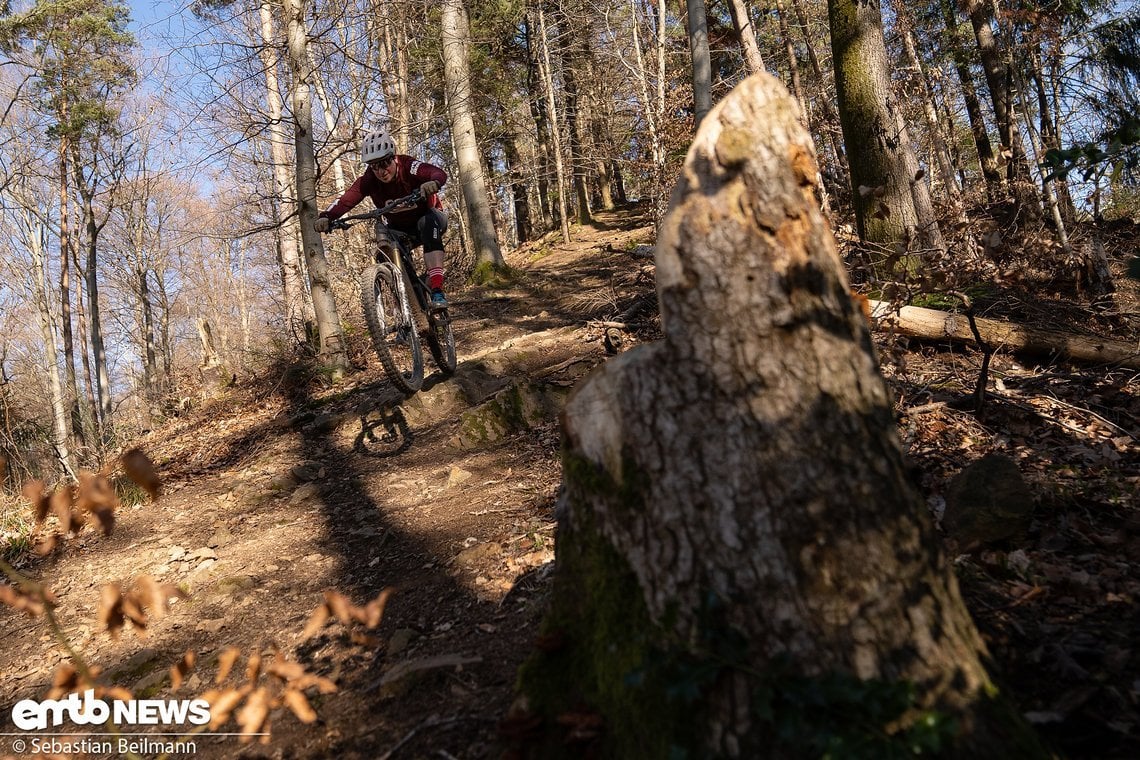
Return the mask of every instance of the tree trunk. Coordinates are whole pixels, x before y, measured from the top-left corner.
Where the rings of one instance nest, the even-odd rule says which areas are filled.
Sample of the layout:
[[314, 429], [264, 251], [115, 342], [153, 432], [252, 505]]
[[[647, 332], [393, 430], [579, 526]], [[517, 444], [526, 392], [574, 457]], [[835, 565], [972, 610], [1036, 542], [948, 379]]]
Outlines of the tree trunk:
[[571, 241], [569, 229], [566, 200], [567, 188], [558, 116], [555, 95], [548, 38], [546, 28], [544, 12], [540, 3], [537, 10], [539, 33], [539, 43], [541, 48], [540, 73], [545, 91], [546, 105], [549, 116], [551, 136], [553, 144], [557, 182], [559, 220], [564, 244]]
[[75, 366], [75, 356], [71, 306], [70, 264], [73, 253], [73, 244], [69, 226], [70, 191], [69, 186], [69, 150], [67, 137], [61, 135], [59, 149], [59, 191], [60, 209], [59, 232], [59, 282], [61, 315], [60, 324], [64, 366], [64, 392], [70, 418], [70, 429], [81, 447], [86, 444], [79, 404], [79, 389]]
[[[787, 22], [786, 11], [781, 0], [776, 0], [775, 6], [778, 23], [785, 45], [785, 49], [788, 59], [792, 91], [799, 106], [801, 124], [810, 131], [810, 119], [809, 102], [805, 96], [802, 88], [794, 45]], [[821, 172], [817, 178], [816, 186], [819, 192], [821, 207], [825, 214], [831, 215], [830, 195]], [[824, 123], [819, 131], [825, 138], [825, 146], [831, 149], [830, 154], [838, 160], [841, 156], [841, 151], [837, 149], [831, 136], [829, 125]]]
[[306, 320], [305, 309], [304, 277], [298, 246], [299, 231], [293, 210], [296, 206], [296, 191], [290, 178], [289, 139], [283, 116], [284, 105], [277, 73], [276, 37], [270, 0], [263, 0], [260, 6], [260, 23], [262, 42], [260, 53], [266, 81], [267, 113], [269, 124], [270, 155], [276, 201], [273, 205], [277, 225], [276, 238], [285, 310], [284, 317], [287, 329], [292, 332], [303, 332], [302, 327]]
[[692, 72], [694, 107], [694, 130], [698, 127], [711, 108], [712, 102], [711, 90], [712, 80], [706, 11], [704, 0], [686, 0], [686, 8], [688, 23], [688, 31], [692, 64]]
[[[1023, 207], [1029, 210], [1040, 206], [1040, 201], [1033, 191], [1025, 152], [1013, 107], [1015, 100], [1009, 67], [1003, 60], [992, 27], [993, 14], [991, 0], [962, 0], [962, 6], [973, 28], [986, 80], [990, 93], [1001, 146], [1001, 155], [1007, 163], [1006, 175], [1015, 199]], [[1033, 197], [1027, 197], [1031, 192]]]
[[566, 122], [566, 131], [576, 203], [576, 216], [579, 224], [586, 225], [592, 221], [586, 169], [586, 159], [583, 148], [585, 137], [580, 112], [581, 99], [578, 78], [583, 59], [576, 29], [568, 22], [573, 14], [566, 13], [555, 37], [559, 46], [562, 78], [563, 112]]
[[535, 125], [537, 159], [535, 171], [539, 206], [539, 222], [544, 232], [552, 228], [554, 224], [549, 188], [549, 178], [552, 172], [553, 156], [547, 107], [545, 82], [542, 73], [540, 46], [535, 39], [536, 30], [529, 10], [523, 21], [527, 52], [527, 89], [531, 115]]
[[756, 38], [753, 24], [745, 0], [727, 0], [734, 27], [737, 33], [746, 67], [750, 74], [760, 73], [764, 71], [764, 64], [761, 56]]
[[328, 264], [320, 235], [312, 227], [317, 216], [316, 195], [317, 174], [312, 129], [312, 111], [308, 47], [304, 0], [281, 0], [287, 23], [287, 54], [292, 74], [292, 107], [296, 164], [296, 195], [299, 205], [300, 232], [310, 279], [310, 287], [320, 341], [320, 353], [333, 370], [334, 379], [339, 379], [349, 365], [345, 349], [338, 310], [333, 295]]
[[901, 267], [909, 272], [919, 264], [913, 255], [916, 242], [921, 250], [945, 251], [924, 178], [920, 174], [907, 129], [892, 91], [879, 2], [861, 2], [857, 0], [828, 0], [839, 110], [850, 166], [853, 200], [860, 239], [864, 242], [893, 249], [901, 245]]
[[[530, 715], [517, 708], [521, 720], [546, 719], [548, 742], [536, 756], [796, 758], [822, 756], [837, 735], [880, 744], [858, 744], [870, 757], [908, 754], [908, 729], [933, 726], [949, 756], [1046, 757], [1016, 711], [999, 699], [981, 663], [985, 648], [960, 597], [949, 560], [939, 549], [932, 519], [904, 464], [888, 389], [878, 373], [866, 323], [852, 303], [828, 222], [815, 205], [813, 148], [782, 85], [762, 74], [746, 80], [708, 116], [690, 150], [656, 249], [664, 341], [634, 349], [606, 363], [573, 393], [564, 413], [564, 492], [559, 502], [556, 576], [541, 648], [519, 676]], [[567, 736], [600, 721], [606, 727], [598, 748], [566, 747]], [[901, 705], [864, 720], [867, 698], [886, 692], [903, 697]]]
[[459, 178], [468, 214], [469, 227], [475, 247], [476, 265], [502, 267], [503, 260], [492, 219], [485, 179], [472, 116], [469, 55], [470, 29], [467, 10], [462, 0], [444, 0], [442, 7], [441, 29], [447, 109], [456, 155]]
[[502, 140], [514, 212], [516, 237], [519, 244], [526, 242], [532, 238], [532, 229], [531, 225], [527, 183], [518, 146], [519, 135], [513, 132]]
[[1000, 196], [1003, 181], [988, 135], [965, 48], [958, 29], [958, 18], [953, 6], [954, 0], [940, 0], [944, 20], [948, 34], [948, 42], [961, 89], [981, 169], [990, 197], [995, 200]]
[[[1041, 330], [992, 319], [974, 318], [983, 342], [996, 349], [1011, 352], [1023, 352], [1039, 356], [1060, 357], [1075, 361], [1118, 366], [1140, 370], [1140, 353], [1135, 344], [1049, 330]], [[872, 314], [882, 329], [888, 329], [898, 334], [925, 339], [976, 343], [975, 338], [966, 318], [960, 314], [904, 305], [897, 311], [890, 303], [871, 300]]]
[[46, 241], [48, 231], [34, 220], [30, 211], [25, 207], [22, 212], [25, 227], [28, 231], [28, 250], [32, 257], [33, 271], [33, 296], [37, 311], [44, 348], [44, 357], [51, 402], [53, 425], [53, 444], [62, 469], [74, 481], [76, 464], [70, 451], [73, 437], [70, 401], [65, 392], [65, 383], [61, 380], [57, 347], [52, 322], [52, 316], [48, 285]]

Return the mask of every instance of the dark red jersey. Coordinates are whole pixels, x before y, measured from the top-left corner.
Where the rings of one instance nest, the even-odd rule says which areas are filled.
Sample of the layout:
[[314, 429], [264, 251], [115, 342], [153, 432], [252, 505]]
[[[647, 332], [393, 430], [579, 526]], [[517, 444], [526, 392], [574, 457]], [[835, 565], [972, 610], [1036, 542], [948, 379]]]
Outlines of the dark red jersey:
[[[408, 195], [425, 182], [433, 179], [442, 187], [448, 179], [446, 172], [434, 165], [416, 160], [406, 155], [396, 155], [397, 172], [390, 182], [382, 182], [371, 169], [367, 169], [340, 198], [318, 216], [323, 218], [336, 219], [348, 212], [366, 197], [370, 197], [377, 209], [389, 201]], [[428, 208], [443, 209], [438, 196], [433, 195], [410, 210], [389, 215], [389, 220], [394, 226], [402, 228], [414, 228], [417, 221]]]

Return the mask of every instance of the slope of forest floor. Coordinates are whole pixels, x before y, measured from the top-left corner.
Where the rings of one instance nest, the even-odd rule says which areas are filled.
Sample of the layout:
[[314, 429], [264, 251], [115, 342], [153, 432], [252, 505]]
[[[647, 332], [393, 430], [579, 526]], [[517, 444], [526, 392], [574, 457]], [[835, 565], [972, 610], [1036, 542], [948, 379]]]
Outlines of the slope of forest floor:
[[[196, 736], [197, 758], [485, 758], [503, 754], [500, 722], [511, 705], [515, 672], [534, 644], [554, 556], [554, 505], [560, 477], [557, 409], [571, 387], [606, 356], [659, 337], [650, 249], [655, 233], [645, 210], [633, 208], [599, 216], [593, 225], [577, 228], [569, 245], [553, 234], [508, 255], [517, 277], [502, 286], [451, 290], [461, 364], [453, 378], [430, 375], [423, 391], [407, 401], [391, 390], [359, 332], [352, 342], [358, 371], [336, 387], [303, 361], [282, 362], [135, 442], [154, 460], [164, 481], [164, 496], [123, 508], [108, 539], [86, 529], [45, 558], [22, 554], [20, 568], [53, 587], [61, 626], [72, 646], [103, 671], [99, 680], [147, 697], [188, 699], [214, 688], [245, 697], [236, 717], [268, 734], [244, 743], [234, 736]], [[970, 348], [893, 340], [879, 343], [880, 359], [896, 396], [900, 433], [930, 508], [939, 515], [952, 477], [985, 454], [1001, 452], [1016, 461], [1035, 498], [1028, 531], [954, 555], [962, 589], [994, 659], [994, 669], [1047, 739], [1069, 757], [1140, 757], [1140, 570], [1140, 388], [1134, 370], [1035, 363], [1041, 359], [995, 355], [986, 402], [980, 414], [965, 404], [979, 373], [980, 355]], [[5, 732], [12, 731], [10, 707], [21, 698], [42, 698], [67, 656], [43, 623], [0, 606], [0, 698]], [[142, 635], [129, 629], [112, 639], [95, 620], [101, 586], [146, 575], [189, 592]], [[1071, 299], [1064, 309], [1033, 309], [1025, 318], [1047, 312], [1050, 328], [1088, 333], [1091, 318]], [[1114, 306], [1121, 315], [1138, 314], [1134, 283], [1124, 283]], [[296, 690], [305, 692], [317, 718], [303, 725], [304, 706], [276, 706]], [[1136, 340], [1134, 324], [1126, 318], [1096, 326], [1118, 338]], [[1137, 226], [1109, 252], [1118, 265], [1140, 240]], [[196, 664], [181, 677], [169, 671], [191, 651]], [[214, 680], [235, 653], [238, 660], [220, 686]], [[332, 614], [324, 627], [311, 622], [318, 609]], [[271, 709], [263, 726], [253, 701]]]

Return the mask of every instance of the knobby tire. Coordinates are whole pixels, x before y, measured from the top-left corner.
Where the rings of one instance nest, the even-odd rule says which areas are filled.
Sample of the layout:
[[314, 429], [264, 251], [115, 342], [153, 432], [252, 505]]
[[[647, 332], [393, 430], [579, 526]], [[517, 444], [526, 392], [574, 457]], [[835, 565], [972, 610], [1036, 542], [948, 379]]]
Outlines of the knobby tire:
[[428, 332], [424, 335], [433, 358], [438, 367], [445, 376], [449, 376], [454, 373], [457, 364], [455, 340], [449, 315], [445, 312], [428, 317]]
[[361, 276], [361, 289], [363, 313], [374, 347], [391, 382], [408, 396], [417, 392], [422, 385], [424, 377], [423, 354], [415, 321], [406, 297], [402, 297], [398, 281], [400, 274], [391, 263], [381, 263], [366, 268]]

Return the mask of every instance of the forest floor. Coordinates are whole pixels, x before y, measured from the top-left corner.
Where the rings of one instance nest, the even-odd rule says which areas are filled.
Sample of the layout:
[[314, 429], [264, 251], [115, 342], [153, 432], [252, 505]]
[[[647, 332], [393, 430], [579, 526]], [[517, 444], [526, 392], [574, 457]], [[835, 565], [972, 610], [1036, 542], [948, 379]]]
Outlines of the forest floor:
[[[48, 584], [59, 598], [57, 616], [70, 645], [101, 672], [99, 682], [129, 689], [137, 698], [190, 699], [214, 688], [247, 699], [234, 716], [264, 735], [244, 744], [237, 735], [195, 735], [195, 753], [173, 752], [171, 758], [489, 758], [504, 754], [501, 722], [511, 705], [516, 670], [534, 646], [554, 559], [554, 506], [560, 478], [557, 407], [574, 383], [609, 355], [660, 336], [653, 291], [652, 225], [641, 209], [625, 209], [575, 229], [571, 245], [552, 235], [508, 255], [518, 277], [500, 286], [450, 290], [461, 363], [453, 378], [432, 374], [421, 392], [406, 401], [389, 387], [362, 336], [351, 340], [358, 372], [332, 386], [311, 366], [283, 361], [133, 443], [152, 457], [163, 479], [164, 496], [123, 507], [110, 538], [85, 529], [44, 558], [26, 552], [16, 559], [21, 571]], [[972, 348], [895, 340], [878, 343], [884, 371], [896, 395], [899, 430], [927, 501], [938, 515], [951, 477], [991, 451], [1013, 457], [1035, 496], [1029, 532], [955, 557], [961, 588], [993, 658], [995, 672], [1059, 754], [1091, 758], [1140, 757], [1140, 447], [1140, 385], [1135, 371], [996, 354], [986, 404], [980, 414], [963, 407], [979, 374], [980, 355]], [[11, 708], [21, 698], [43, 698], [68, 656], [44, 623], [0, 606], [0, 731], [13, 732]], [[142, 634], [130, 627], [113, 639], [96, 620], [101, 586], [146, 575], [189, 592]], [[1136, 340], [1136, 284], [1126, 282], [1117, 295], [1116, 317], [1093, 316], [1060, 293], [1035, 302], [1030, 315], [1045, 314], [1051, 328]], [[1140, 244], [1140, 225], [1118, 234], [1110, 253], [1117, 265]], [[298, 719], [307, 712], [293, 694], [303, 690], [317, 717], [309, 724]], [[190, 651], [197, 663], [181, 677], [170, 671]], [[305, 629], [322, 608], [334, 616], [324, 627]], [[20, 756], [11, 735], [0, 737], [0, 752]], [[235, 654], [238, 661], [220, 687], [214, 679]], [[264, 691], [242, 690], [253, 668]], [[241, 732], [234, 721], [218, 731]]]

